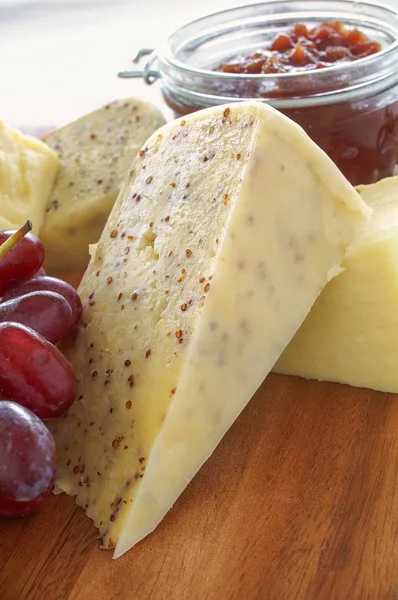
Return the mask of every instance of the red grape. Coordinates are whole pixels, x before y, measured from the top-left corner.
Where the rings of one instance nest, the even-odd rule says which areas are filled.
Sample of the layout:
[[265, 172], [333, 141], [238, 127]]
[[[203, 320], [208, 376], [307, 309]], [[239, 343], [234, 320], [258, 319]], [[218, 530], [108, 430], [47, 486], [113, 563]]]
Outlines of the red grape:
[[[9, 251], [0, 261], [0, 285], [3, 286], [8, 281], [12, 279], [30, 277], [34, 275], [41, 268], [44, 258], [44, 249], [42, 244], [38, 238], [30, 232], [18, 242], [16, 246]], [[14, 233], [13, 231], [0, 231], [0, 245]]]
[[7, 516], [24, 516], [37, 510], [44, 501], [53, 484], [56, 472], [55, 443], [49, 431], [39, 418], [26, 409], [13, 402], [0, 400], [0, 514]]
[[54, 292], [63, 296], [68, 301], [72, 311], [72, 321], [70, 331], [74, 331], [80, 323], [82, 314], [82, 304], [79, 295], [73, 287], [67, 283], [59, 279], [46, 276], [36, 276], [31, 279], [26, 279], [14, 280], [7, 283], [4, 290], [2, 302], [34, 291], [40, 291], [44, 290]]
[[43, 419], [60, 416], [75, 400], [77, 389], [77, 380], [70, 364], [60, 351], [53, 345], [30, 328], [18, 323], [6, 322], [0, 324], [0, 397], [6, 400], [12, 400], [21, 404]]
[[33, 500], [24, 502], [19, 501], [11, 500], [7, 498], [0, 493], [0, 516], [21, 517], [26, 516], [38, 510], [44, 502], [49, 494], [49, 492], [45, 492]]
[[0, 322], [10, 321], [20, 323], [31, 328], [50, 342], [56, 344], [67, 335], [70, 330], [72, 322], [72, 312], [68, 301], [60, 294], [48, 291], [36, 291], [9, 300], [0, 304]]

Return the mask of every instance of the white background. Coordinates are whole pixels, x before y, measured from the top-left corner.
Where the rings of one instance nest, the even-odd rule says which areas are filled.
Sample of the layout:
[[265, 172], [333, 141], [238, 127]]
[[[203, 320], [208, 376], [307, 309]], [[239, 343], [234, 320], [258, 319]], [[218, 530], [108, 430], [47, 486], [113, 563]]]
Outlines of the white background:
[[[60, 125], [113, 99], [134, 96], [154, 100], [169, 115], [162, 102], [157, 86], [147, 86], [140, 80], [121, 80], [116, 77], [116, 72], [129, 66], [129, 61], [137, 48], [144, 46], [155, 47], [179, 26], [191, 20], [212, 12], [244, 4], [243, 0], [0, 0], [0, 116], [14, 126]], [[385, 0], [384, 3], [398, 8], [398, 0]]]

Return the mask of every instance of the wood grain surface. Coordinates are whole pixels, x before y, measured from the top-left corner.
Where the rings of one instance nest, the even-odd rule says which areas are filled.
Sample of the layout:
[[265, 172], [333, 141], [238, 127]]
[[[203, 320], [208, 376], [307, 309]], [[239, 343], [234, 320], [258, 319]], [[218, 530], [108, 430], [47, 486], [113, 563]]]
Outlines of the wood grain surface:
[[395, 396], [332, 384], [309, 382], [296, 378], [270, 375], [211, 457], [154, 533], [118, 560], [112, 560], [111, 553], [99, 549], [94, 527], [71, 497], [52, 497], [42, 512], [26, 520], [0, 520], [0, 600], [145, 600], [358, 599], [397, 599], [398, 592], [398, 400]]

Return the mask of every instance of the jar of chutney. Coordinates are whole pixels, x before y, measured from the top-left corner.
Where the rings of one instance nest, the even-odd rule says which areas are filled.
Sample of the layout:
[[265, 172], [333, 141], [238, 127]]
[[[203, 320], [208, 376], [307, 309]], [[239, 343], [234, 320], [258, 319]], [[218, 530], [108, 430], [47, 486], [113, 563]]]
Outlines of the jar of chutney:
[[[170, 36], [163, 47], [142, 49], [137, 55], [135, 63], [147, 56], [144, 68], [120, 73], [121, 77], [143, 77], [148, 85], [158, 81], [165, 101], [177, 116], [215, 105], [247, 100], [255, 100], [268, 103], [301, 125], [308, 134], [330, 157], [353, 185], [370, 183], [394, 174], [398, 161], [398, 12], [376, 4], [346, 0], [280, 0], [234, 8], [206, 16], [181, 27]], [[331, 31], [331, 41], [327, 47], [323, 40]]]

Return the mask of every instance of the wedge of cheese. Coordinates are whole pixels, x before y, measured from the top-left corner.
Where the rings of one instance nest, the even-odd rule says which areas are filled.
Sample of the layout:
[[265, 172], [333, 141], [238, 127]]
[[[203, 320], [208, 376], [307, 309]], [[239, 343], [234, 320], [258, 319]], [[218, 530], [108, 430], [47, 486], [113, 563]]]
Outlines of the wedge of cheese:
[[42, 142], [32, 137], [25, 136], [16, 130], [9, 127], [0, 119], [0, 229], [16, 229], [28, 220], [32, 222], [34, 234], [38, 234], [43, 223], [44, 213], [59, 166], [58, 158], [54, 151]]
[[46, 261], [45, 266], [48, 272], [86, 266], [89, 260], [88, 244], [97, 242], [121, 187], [122, 182], [128, 171], [136, 155], [147, 138], [165, 122], [163, 117], [157, 108], [145, 102], [133, 98], [114, 102], [67, 125], [47, 135], [43, 139], [58, 155], [61, 161], [61, 167], [50, 199], [48, 203], [44, 224], [40, 235], [46, 251]]
[[325, 154], [289, 119], [260, 103], [241, 103], [202, 111], [167, 125], [152, 136], [138, 156], [97, 246], [93, 249], [91, 263], [79, 289], [84, 305], [84, 324], [68, 354], [79, 379], [79, 396], [73, 407], [53, 428], [59, 455], [59, 489], [74, 495], [99, 528], [104, 548], [116, 546], [115, 556], [121, 555], [155, 528], [253, 395], [305, 317], [322, 288], [337, 271], [348, 245], [362, 228], [370, 211]]
[[325, 288], [301, 328], [277, 362], [274, 371], [281, 373], [298, 375], [306, 378], [338, 382], [390, 392], [398, 393], [398, 178], [394, 177], [358, 189], [366, 203], [374, 209], [374, 215], [364, 232], [349, 250], [343, 263], [344, 271]]

